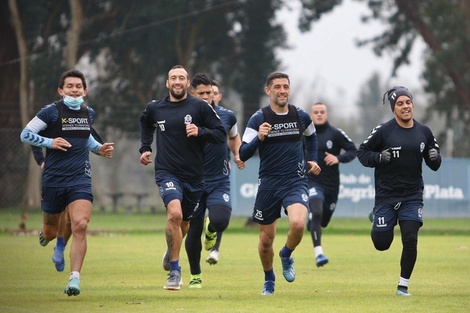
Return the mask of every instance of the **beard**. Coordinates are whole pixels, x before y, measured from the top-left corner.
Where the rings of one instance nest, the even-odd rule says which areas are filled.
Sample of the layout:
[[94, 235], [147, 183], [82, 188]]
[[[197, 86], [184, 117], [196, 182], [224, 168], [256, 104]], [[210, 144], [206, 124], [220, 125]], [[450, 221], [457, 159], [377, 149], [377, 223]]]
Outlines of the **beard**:
[[182, 91], [178, 92], [176, 92], [172, 89], [170, 89], [170, 93], [172, 97], [178, 100], [179, 100], [183, 99], [186, 95], [186, 90], [183, 89]]

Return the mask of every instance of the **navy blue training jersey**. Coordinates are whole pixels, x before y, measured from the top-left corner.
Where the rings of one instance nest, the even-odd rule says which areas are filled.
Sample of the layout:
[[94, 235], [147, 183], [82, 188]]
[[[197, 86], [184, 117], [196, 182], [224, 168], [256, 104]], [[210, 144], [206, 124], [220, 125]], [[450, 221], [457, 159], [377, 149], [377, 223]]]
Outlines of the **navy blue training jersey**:
[[[204, 150], [204, 179], [205, 183], [214, 183], [222, 181], [229, 181], [230, 168], [229, 165], [229, 149], [226, 141], [221, 144], [206, 143]], [[232, 128], [237, 122], [236, 116], [232, 111], [219, 106], [213, 106], [220, 119], [225, 129], [226, 133], [230, 135], [229, 133]]]
[[[178, 102], [171, 102], [168, 97], [150, 102], [140, 118], [141, 130], [141, 147], [139, 152], [152, 151], [153, 133], [156, 132], [156, 144], [155, 167], [156, 172], [161, 171], [167, 171], [185, 181], [201, 181], [203, 177], [204, 153], [204, 143], [224, 143], [226, 139], [226, 132], [218, 116], [212, 107], [207, 102], [188, 95], [186, 99]], [[186, 137], [186, 123], [192, 123], [199, 127], [198, 137]]]
[[[46, 149], [45, 168], [42, 177], [42, 185], [45, 187], [66, 187], [80, 185], [91, 185], [91, 164], [89, 158], [88, 140], [94, 119], [95, 114], [92, 108], [82, 105], [80, 111], [73, 110], [69, 108], [61, 101], [47, 106], [37, 113], [36, 117], [47, 125], [41, 130], [45, 137], [52, 138], [61, 137], [67, 140], [73, 146], [64, 151], [53, 149]], [[34, 123], [39, 120], [34, 119], [29, 123]], [[37, 127], [42, 128], [42, 126]]]
[[[423, 200], [423, 193], [424, 185], [422, 175], [422, 161], [424, 160], [428, 167], [435, 171], [440, 167], [441, 161], [440, 154], [437, 160], [433, 161], [429, 161], [429, 149], [433, 148], [439, 151], [439, 147], [430, 129], [425, 125], [415, 121], [413, 127], [409, 128], [404, 128], [399, 125], [394, 118], [389, 121], [374, 128], [369, 136], [360, 146], [357, 152], [357, 157], [362, 164], [367, 167], [375, 167], [374, 175], [375, 179], [375, 205], [382, 204], [392, 203], [409, 200]], [[391, 157], [390, 162], [385, 164], [379, 162], [379, 157], [382, 150], [390, 149]]]
[[[270, 115], [266, 117], [262, 109], [258, 110], [249, 120], [243, 136], [242, 145], [240, 148], [240, 158], [245, 161], [252, 156], [258, 147], [260, 157], [259, 178], [259, 189], [275, 189], [282, 188], [301, 180], [307, 182], [306, 167], [302, 141], [302, 136], [306, 136], [308, 141], [313, 139], [314, 143], [310, 145], [314, 151], [310, 151], [309, 161], [316, 161], [317, 152], [317, 148], [315, 128], [308, 113], [299, 108], [289, 105], [289, 114], [280, 115], [271, 110], [269, 106], [265, 107], [265, 112]], [[258, 137], [259, 126], [267, 121], [271, 124], [273, 129], [264, 141], [260, 141]]]
[[331, 166], [327, 166], [324, 160], [327, 152], [337, 157], [340, 163], [346, 163], [352, 161], [356, 156], [356, 146], [344, 131], [333, 126], [327, 121], [324, 124], [315, 126], [317, 135], [318, 147], [318, 165], [322, 168], [319, 175], [308, 174], [309, 183], [310, 181], [314, 185], [330, 189], [338, 189], [340, 184], [339, 167], [339, 163]]

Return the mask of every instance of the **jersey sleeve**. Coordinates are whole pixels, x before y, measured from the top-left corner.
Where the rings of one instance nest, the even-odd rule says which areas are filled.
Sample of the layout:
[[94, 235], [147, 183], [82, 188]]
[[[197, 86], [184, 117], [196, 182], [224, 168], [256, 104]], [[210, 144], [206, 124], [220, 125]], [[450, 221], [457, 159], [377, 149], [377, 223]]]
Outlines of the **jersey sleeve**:
[[154, 102], [152, 102], [147, 105], [140, 118], [141, 134], [141, 146], [138, 152], [141, 154], [148, 151], [152, 152], [151, 146], [153, 141], [153, 135], [156, 129], [155, 124], [153, 117], [152, 111], [154, 107]]
[[380, 142], [382, 134], [383, 124], [380, 124], [374, 128], [366, 139], [359, 147], [356, 154], [361, 164], [366, 167], [374, 167], [379, 164], [380, 146]]

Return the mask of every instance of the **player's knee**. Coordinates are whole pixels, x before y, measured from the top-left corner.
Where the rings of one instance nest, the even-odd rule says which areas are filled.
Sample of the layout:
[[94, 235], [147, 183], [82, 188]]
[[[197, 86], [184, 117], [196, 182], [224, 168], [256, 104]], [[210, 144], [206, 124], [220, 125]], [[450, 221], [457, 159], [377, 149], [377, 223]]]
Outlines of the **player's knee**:
[[209, 207], [209, 214], [210, 224], [212, 229], [217, 232], [221, 232], [225, 231], [229, 224], [231, 214], [231, 210], [230, 207], [223, 205], [214, 205]]
[[294, 233], [302, 234], [305, 230], [305, 223], [302, 221], [300, 220], [290, 221], [290, 231]]
[[56, 238], [57, 232], [57, 227], [51, 227], [53, 226], [45, 227], [44, 225], [43, 230], [43, 235], [46, 240], [50, 241]]
[[324, 215], [322, 219], [321, 225], [323, 228], [327, 227], [331, 219], [331, 215], [326, 216]]
[[371, 234], [371, 238], [373, 242], [375, 248], [380, 251], [384, 251], [389, 249], [393, 240], [393, 228], [390, 233], [390, 231], [382, 232], [376, 232], [372, 231]]
[[417, 247], [418, 236], [417, 232], [412, 232], [410, 233], [406, 233], [402, 235], [402, 243], [404, 248], [413, 248]]

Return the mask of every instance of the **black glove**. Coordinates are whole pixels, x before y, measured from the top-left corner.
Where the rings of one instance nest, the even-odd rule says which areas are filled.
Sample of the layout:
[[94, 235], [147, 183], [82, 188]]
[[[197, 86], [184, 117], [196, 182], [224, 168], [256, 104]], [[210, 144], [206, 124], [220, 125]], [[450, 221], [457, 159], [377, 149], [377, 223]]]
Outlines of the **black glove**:
[[438, 149], [432, 148], [428, 150], [429, 160], [432, 161], [436, 161], [438, 159], [439, 155], [438, 151], [436, 150]]
[[391, 157], [391, 153], [389, 152], [389, 148], [387, 149], [382, 151], [379, 156], [379, 163], [385, 164], [389, 162]]

